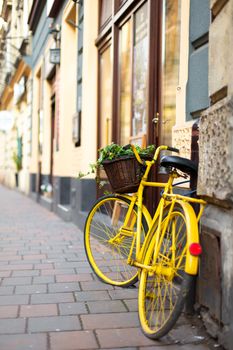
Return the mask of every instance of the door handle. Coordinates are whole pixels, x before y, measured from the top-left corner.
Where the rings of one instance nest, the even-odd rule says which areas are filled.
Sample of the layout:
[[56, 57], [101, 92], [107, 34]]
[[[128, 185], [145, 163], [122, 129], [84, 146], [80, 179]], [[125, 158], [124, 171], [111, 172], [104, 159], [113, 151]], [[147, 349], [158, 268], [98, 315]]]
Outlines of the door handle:
[[159, 114], [157, 111], [156, 115], [157, 116], [153, 118], [152, 121], [155, 125], [156, 124], [159, 122]]

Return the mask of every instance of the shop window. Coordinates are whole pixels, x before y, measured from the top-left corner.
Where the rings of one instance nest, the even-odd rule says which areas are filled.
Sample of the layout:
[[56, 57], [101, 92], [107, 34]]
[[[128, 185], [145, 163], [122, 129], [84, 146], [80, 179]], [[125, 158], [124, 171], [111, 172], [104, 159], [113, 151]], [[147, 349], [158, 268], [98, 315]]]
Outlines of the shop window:
[[120, 132], [120, 144], [127, 144], [131, 133], [131, 89], [132, 91], [131, 84], [131, 78], [132, 74], [131, 69], [131, 41], [132, 43], [131, 34], [131, 20], [128, 20], [122, 27], [120, 31], [120, 55], [119, 59], [120, 71], [120, 122], [121, 127]]
[[179, 78], [179, 65], [180, 43], [180, 0], [163, 0], [163, 25], [162, 48], [162, 116], [163, 120], [161, 128], [163, 144], [169, 145], [172, 144], [172, 129], [176, 122], [176, 94]]
[[120, 29], [119, 42], [119, 74], [120, 96], [120, 142], [124, 144], [128, 143], [130, 137], [147, 133], [147, 92], [148, 86], [147, 82], [148, 68], [148, 8], [147, 2], [138, 9]]
[[132, 103], [133, 107], [132, 116], [132, 137], [142, 133], [143, 134], [147, 132], [147, 97], [148, 83], [147, 79], [148, 71], [148, 4], [146, 3], [135, 13], [134, 20], [134, 26], [133, 31], [134, 35], [133, 42], [133, 90]]
[[[176, 112], [176, 90], [178, 83], [180, 38], [180, 12], [181, 0], [162, 0], [158, 1], [150, 0], [126, 1], [122, 0], [100, 1], [100, 33], [96, 41], [99, 52], [99, 92], [100, 96], [99, 103], [99, 121], [100, 135], [98, 148], [110, 141], [118, 142], [122, 144], [127, 144], [131, 138], [146, 138], [146, 143], [152, 143], [157, 144], [163, 142], [171, 144], [172, 134], [172, 129], [175, 124]], [[103, 48], [107, 41], [112, 41], [112, 48], [104, 52]], [[158, 113], [160, 113], [157, 124], [154, 122]]]

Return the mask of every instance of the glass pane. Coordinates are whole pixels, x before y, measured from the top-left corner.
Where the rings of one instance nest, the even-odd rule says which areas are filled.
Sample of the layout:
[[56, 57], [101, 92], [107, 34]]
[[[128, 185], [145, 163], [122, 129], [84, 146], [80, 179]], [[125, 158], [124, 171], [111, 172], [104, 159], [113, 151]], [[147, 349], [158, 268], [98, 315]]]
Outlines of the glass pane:
[[120, 31], [119, 60], [120, 70], [120, 126], [121, 124], [120, 131], [120, 143], [123, 145], [129, 143], [129, 138], [131, 134], [131, 35], [131, 20], [127, 21], [122, 27]]
[[132, 130], [132, 135], [134, 136], [140, 133], [147, 133], [147, 93], [148, 57], [148, 6], [146, 2], [135, 14], [134, 35], [133, 58], [134, 56], [133, 63], [133, 107]]
[[100, 22], [100, 26], [102, 26], [110, 17], [112, 13], [112, 0], [102, 0], [101, 3], [101, 7]]
[[176, 121], [176, 88], [178, 84], [179, 64], [180, 31], [180, 0], [163, 0], [163, 20], [162, 53], [162, 142], [166, 145], [171, 145], [172, 141], [172, 129]]
[[112, 141], [112, 131], [111, 133], [112, 127], [112, 62], [111, 45], [101, 54], [100, 61], [100, 85], [101, 83], [100, 90], [101, 97], [100, 106], [100, 148], [104, 147]]

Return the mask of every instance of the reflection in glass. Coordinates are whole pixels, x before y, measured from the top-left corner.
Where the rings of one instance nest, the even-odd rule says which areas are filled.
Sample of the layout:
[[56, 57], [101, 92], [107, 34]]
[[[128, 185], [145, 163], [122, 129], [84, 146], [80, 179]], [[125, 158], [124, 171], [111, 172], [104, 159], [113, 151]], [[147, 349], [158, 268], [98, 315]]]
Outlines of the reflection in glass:
[[123, 145], [129, 143], [129, 137], [131, 133], [131, 72], [131, 20], [128, 20], [122, 27], [120, 31], [119, 55], [120, 73], [120, 126], [121, 124], [120, 133], [120, 143]]
[[175, 124], [176, 118], [176, 88], [178, 84], [179, 64], [180, 33], [180, 0], [163, 0], [163, 25], [162, 48], [162, 143], [168, 145], [172, 144], [172, 129]]
[[101, 3], [100, 21], [100, 26], [104, 25], [111, 16], [112, 12], [112, 0], [102, 0]]
[[132, 133], [133, 136], [137, 135], [140, 133], [147, 133], [147, 86], [148, 58], [148, 6], [146, 2], [135, 14], [134, 36], [133, 51], [133, 102]]
[[101, 98], [100, 105], [100, 124], [99, 128], [100, 132], [100, 148], [104, 147], [108, 144], [112, 142], [112, 131], [111, 133], [112, 127], [112, 61], [111, 46], [108, 46], [106, 50], [101, 54], [100, 61], [100, 100]]

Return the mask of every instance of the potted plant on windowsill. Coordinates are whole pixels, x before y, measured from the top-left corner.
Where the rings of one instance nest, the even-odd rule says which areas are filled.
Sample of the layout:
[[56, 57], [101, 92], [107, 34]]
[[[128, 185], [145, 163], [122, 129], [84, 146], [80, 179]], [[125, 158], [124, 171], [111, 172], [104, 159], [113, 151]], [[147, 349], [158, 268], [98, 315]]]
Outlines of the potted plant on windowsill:
[[13, 154], [12, 160], [13, 159], [15, 166], [16, 171], [15, 174], [15, 179], [16, 187], [18, 187], [18, 175], [20, 171], [22, 168], [22, 157], [20, 157], [15, 151]]
[[[98, 173], [100, 168], [103, 167], [107, 175], [109, 181], [114, 192], [123, 193], [128, 193], [136, 191], [140, 181], [144, 172], [144, 165], [140, 164], [136, 159], [132, 149], [130, 145], [125, 146], [121, 146], [117, 144], [113, 143], [103, 148], [99, 151], [99, 158], [95, 164], [90, 165], [91, 169], [87, 174], [79, 173], [79, 178], [95, 172], [97, 173], [96, 181], [99, 183]], [[151, 145], [146, 148], [142, 148], [137, 145], [135, 147], [141, 158], [145, 160], [148, 159], [152, 159], [154, 153], [155, 147], [154, 145]]]
[[44, 195], [46, 197], [50, 198], [52, 195], [53, 188], [51, 184], [49, 183], [43, 183], [40, 187], [42, 195]]

